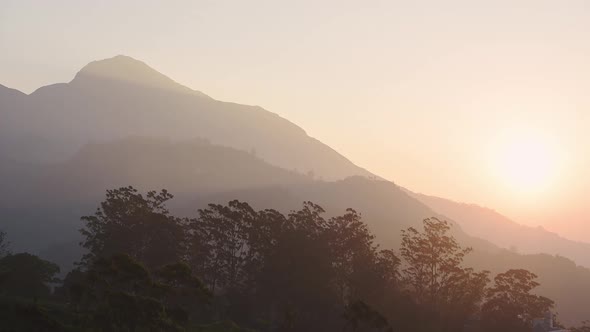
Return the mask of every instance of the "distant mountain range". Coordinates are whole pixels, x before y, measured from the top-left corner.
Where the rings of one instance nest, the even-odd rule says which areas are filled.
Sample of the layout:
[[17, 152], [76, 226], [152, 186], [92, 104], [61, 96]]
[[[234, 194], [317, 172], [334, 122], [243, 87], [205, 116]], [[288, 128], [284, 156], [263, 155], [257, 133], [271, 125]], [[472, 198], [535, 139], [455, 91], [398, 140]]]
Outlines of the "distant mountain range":
[[498, 246], [519, 253], [528, 254], [545, 253], [567, 257], [586, 267], [590, 267], [590, 243], [574, 241], [565, 238], [542, 227], [532, 227], [519, 224], [491, 209], [472, 204], [456, 202], [442, 198], [405, 191], [411, 196], [417, 199], [435, 211], [457, 222], [466, 233], [477, 237], [484, 238]]
[[[93, 213], [106, 189], [132, 185], [144, 190], [165, 188], [176, 195], [171, 207], [176, 214], [188, 216], [207, 203], [241, 199], [258, 208], [273, 208], [285, 211], [298, 208], [305, 199], [320, 204], [331, 214], [339, 214], [350, 206], [360, 212], [383, 247], [398, 249], [401, 230], [411, 226], [419, 227], [423, 218], [434, 216], [448, 219], [455, 223], [453, 233], [462, 243], [475, 249], [469, 260], [471, 265], [497, 272], [515, 267], [527, 267], [540, 276], [543, 294], [556, 300], [568, 323], [590, 318], [578, 309], [590, 307], [590, 270], [579, 267], [568, 259], [551, 255], [558, 254], [590, 267], [590, 245], [566, 240], [546, 231], [521, 226], [489, 210], [410, 192], [357, 166], [289, 121], [259, 107], [217, 101], [200, 92], [184, 87], [139, 61], [122, 55], [91, 63], [82, 69], [70, 83], [56, 84], [41, 88], [29, 95], [0, 85], [0, 229], [6, 229], [16, 250], [32, 250], [66, 267], [79, 257], [79, 217]], [[512, 247], [522, 254], [503, 249]]]
[[370, 176], [369, 172], [357, 166], [326, 145], [307, 135], [303, 129], [280, 117], [257, 106], [249, 106], [217, 101], [200, 92], [192, 90], [177, 83], [141, 62], [125, 56], [118, 56], [110, 59], [93, 62], [84, 67], [70, 83], [56, 84], [40, 88], [28, 96], [0, 86], [2, 117], [0, 125], [0, 139], [5, 158], [34, 161], [59, 161], [71, 156], [86, 143], [117, 139], [130, 136], [163, 137], [173, 140], [190, 140], [196, 138], [205, 138], [217, 144], [255, 153], [269, 163], [287, 169], [312, 174], [331, 180], [353, 175]]

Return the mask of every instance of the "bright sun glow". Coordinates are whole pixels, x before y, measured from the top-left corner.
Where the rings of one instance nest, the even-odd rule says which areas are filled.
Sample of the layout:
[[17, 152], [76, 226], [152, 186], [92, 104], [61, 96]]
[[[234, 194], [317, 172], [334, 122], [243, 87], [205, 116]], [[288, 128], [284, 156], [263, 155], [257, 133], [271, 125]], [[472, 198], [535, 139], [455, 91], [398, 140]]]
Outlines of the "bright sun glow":
[[559, 157], [553, 143], [542, 136], [529, 133], [517, 133], [504, 136], [498, 141], [494, 149], [492, 160], [492, 170], [496, 178], [502, 185], [507, 187], [516, 194], [538, 194], [546, 190], [553, 183], [559, 172], [558, 167]]

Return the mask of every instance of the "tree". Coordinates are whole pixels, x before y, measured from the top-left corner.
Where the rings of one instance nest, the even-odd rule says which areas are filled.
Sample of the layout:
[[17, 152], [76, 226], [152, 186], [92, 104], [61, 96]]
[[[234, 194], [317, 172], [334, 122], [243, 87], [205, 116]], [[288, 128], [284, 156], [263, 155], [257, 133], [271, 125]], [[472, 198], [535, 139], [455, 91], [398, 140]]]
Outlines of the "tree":
[[81, 217], [86, 226], [80, 231], [85, 238], [81, 245], [89, 251], [83, 258], [83, 264], [87, 265], [102, 257], [109, 257], [116, 254], [127, 254], [146, 265], [150, 269], [159, 267], [171, 262], [180, 261], [184, 252], [184, 237], [183, 228], [179, 219], [170, 215], [165, 203], [174, 197], [165, 190], [160, 192], [150, 191], [145, 197], [132, 187], [126, 187], [107, 191], [106, 200], [102, 202], [94, 215]]
[[166, 313], [174, 320], [186, 324], [189, 320], [190, 313], [198, 311], [204, 303], [208, 303], [212, 294], [209, 291], [204, 285], [199, 278], [194, 275], [190, 267], [184, 263], [171, 263], [160, 268], [153, 273], [152, 279], [157, 288], [161, 291], [159, 297], [166, 308]]
[[278, 218], [279, 223], [283, 222], [280, 229], [276, 229], [272, 242], [272, 250], [265, 251], [265, 255], [262, 259], [263, 265], [256, 284], [258, 290], [257, 294], [263, 302], [261, 310], [273, 321], [279, 331], [320, 331], [334, 330], [338, 320], [334, 309], [342, 306], [339, 296], [334, 290], [335, 275], [333, 253], [331, 246], [332, 233], [330, 233], [330, 223], [321, 215], [325, 212], [321, 207], [310, 202], [305, 202], [300, 210], [290, 212], [286, 219]]
[[6, 236], [6, 232], [0, 231], [0, 259], [10, 254], [10, 249], [9, 251], [10, 243], [7, 241]]
[[369, 231], [365, 223], [362, 222], [361, 217], [354, 209], [347, 209], [344, 215], [335, 217], [330, 219], [329, 223], [331, 235], [331, 248], [334, 260], [333, 264], [335, 271], [335, 277], [343, 304], [347, 304], [357, 300], [363, 296], [367, 289], [363, 287], [369, 280], [365, 279], [374, 272], [373, 268], [377, 258], [377, 247], [374, 243], [375, 237]]
[[26, 253], [20, 253], [18, 254], [10, 255], [0, 259], [0, 294], [35, 299], [50, 296], [50, 289], [48, 284], [59, 281], [56, 277], [60, 270], [56, 264], [43, 260], [36, 256]]
[[128, 255], [114, 255], [108, 258], [101, 257], [95, 260], [88, 267], [87, 271], [74, 270], [66, 278], [62, 291], [75, 306], [79, 310], [85, 313], [90, 318], [85, 320], [88, 324], [86, 328], [99, 327], [106, 331], [117, 330], [131, 331], [140, 330], [176, 331], [189, 323], [190, 311], [199, 309], [210, 295], [185, 263], [175, 263], [164, 266], [151, 273], [141, 264]]
[[421, 232], [411, 227], [406, 230], [402, 231], [402, 240], [401, 255], [406, 263], [406, 267], [403, 271], [404, 275], [404, 280], [410, 288], [410, 292], [415, 301], [434, 317], [433, 321], [438, 328], [444, 331], [453, 331], [461, 328], [464, 322], [475, 313], [483, 297], [485, 286], [488, 280], [486, 271], [476, 273], [471, 269], [462, 267], [463, 258], [473, 249], [461, 247], [454, 237], [448, 234], [451, 228], [449, 222], [433, 218], [428, 218], [423, 221], [425, 231]]
[[356, 301], [345, 307], [344, 319], [348, 322], [348, 326], [352, 332], [367, 331], [385, 331], [390, 332], [394, 330], [389, 325], [386, 318], [362, 301]]
[[5, 301], [0, 301], [0, 330], [5, 331], [54, 331], [58, 332], [65, 331], [71, 331], [62, 324], [56, 318], [53, 312], [44, 308], [38, 303], [30, 303], [26, 301], [21, 301], [16, 299], [9, 302]]
[[529, 331], [531, 327], [531, 323], [534, 318], [543, 317], [548, 310], [553, 307], [553, 301], [545, 297], [532, 294], [530, 292], [540, 284], [534, 280], [538, 277], [529, 271], [522, 269], [511, 269], [504, 273], [498, 274], [494, 279], [494, 286], [488, 290], [486, 302], [482, 305], [482, 324], [485, 331], [501, 331], [512, 332]]
[[457, 241], [448, 234], [450, 227], [449, 223], [435, 218], [424, 219], [424, 232], [420, 232], [412, 227], [402, 231], [402, 241], [401, 254], [408, 266], [404, 269], [405, 279], [411, 286], [417, 300], [423, 303], [439, 303], [443, 301], [442, 297], [449, 287], [453, 279], [463, 271], [460, 266], [466, 254], [470, 252], [471, 248], [461, 248]]
[[[207, 209], [199, 209], [199, 218], [191, 220], [190, 225], [194, 236], [191, 242], [197, 255], [204, 262], [195, 264], [213, 291], [233, 290], [244, 285], [246, 277], [245, 268], [251, 258], [251, 252], [249, 244], [250, 230], [257, 216], [255, 211], [247, 204], [234, 200], [226, 206], [215, 204], [210, 204]], [[199, 251], [205, 251], [205, 255], [199, 255]]]

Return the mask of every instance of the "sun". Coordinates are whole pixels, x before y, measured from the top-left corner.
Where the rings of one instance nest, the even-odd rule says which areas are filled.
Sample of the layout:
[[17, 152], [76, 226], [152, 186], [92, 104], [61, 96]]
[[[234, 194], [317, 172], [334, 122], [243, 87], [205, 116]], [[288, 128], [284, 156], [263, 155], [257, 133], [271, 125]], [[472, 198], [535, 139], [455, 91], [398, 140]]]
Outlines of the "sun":
[[542, 135], [529, 133], [517, 133], [511, 135], [505, 136], [500, 139], [495, 146], [493, 153], [491, 165], [496, 179], [501, 184], [516, 193], [523, 194], [533, 194], [540, 193], [548, 189], [555, 180], [558, 174], [558, 154], [551, 141]]

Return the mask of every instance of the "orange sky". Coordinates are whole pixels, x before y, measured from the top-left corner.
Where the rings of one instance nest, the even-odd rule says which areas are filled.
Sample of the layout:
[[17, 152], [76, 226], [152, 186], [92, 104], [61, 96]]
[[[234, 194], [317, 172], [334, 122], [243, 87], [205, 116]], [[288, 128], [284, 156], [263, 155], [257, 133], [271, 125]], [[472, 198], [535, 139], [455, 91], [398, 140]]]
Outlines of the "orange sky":
[[[590, 240], [590, 208], [585, 195], [590, 187], [590, 116], [590, 37], [590, 1], [557, 1], [533, 0], [511, 1], [311, 1], [154, 1], [102, 2], [6, 0], [0, 13], [0, 84], [30, 92], [41, 85], [69, 81], [86, 62], [123, 53], [142, 60], [180, 82], [222, 100], [260, 105], [289, 119], [306, 129], [308, 133], [333, 147], [359, 165], [412, 190], [491, 207], [524, 224], [545, 225], [571, 238]], [[533, 159], [540, 163], [534, 177], [521, 169]], [[529, 158], [523, 158], [518, 151], [536, 150]]]

